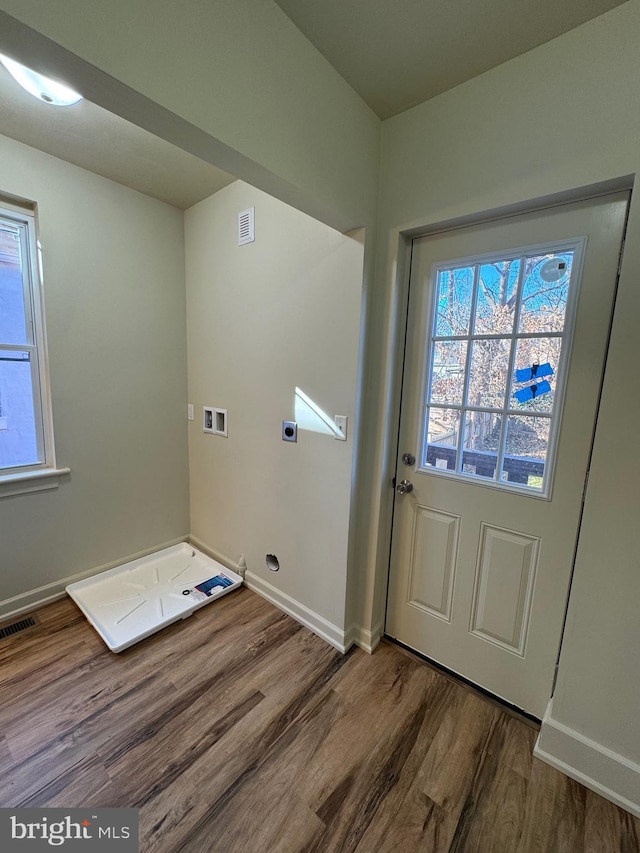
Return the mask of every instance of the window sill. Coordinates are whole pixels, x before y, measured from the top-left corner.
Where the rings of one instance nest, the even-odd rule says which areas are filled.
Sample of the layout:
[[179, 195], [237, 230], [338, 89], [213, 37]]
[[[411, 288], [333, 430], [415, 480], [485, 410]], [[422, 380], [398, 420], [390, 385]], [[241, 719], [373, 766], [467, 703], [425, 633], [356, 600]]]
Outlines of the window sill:
[[19, 473], [4, 475], [0, 475], [0, 498], [34, 492], [48, 490], [57, 488], [61, 477], [70, 474], [70, 468], [47, 468], [24, 473]]

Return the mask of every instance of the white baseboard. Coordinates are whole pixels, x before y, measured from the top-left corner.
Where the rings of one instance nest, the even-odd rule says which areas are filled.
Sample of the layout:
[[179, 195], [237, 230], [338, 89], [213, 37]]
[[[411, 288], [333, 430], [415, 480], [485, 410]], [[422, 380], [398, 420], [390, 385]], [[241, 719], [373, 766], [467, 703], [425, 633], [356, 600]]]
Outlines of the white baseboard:
[[[354, 644], [371, 654], [380, 641], [383, 631], [382, 624], [376, 626], [370, 631], [354, 623], [345, 631], [253, 573], [246, 571], [245, 583], [248, 587], [302, 624], [344, 654]], [[209, 556], [234, 571], [238, 571], [237, 564], [196, 537], [186, 535], [120, 558], [116, 560], [61, 579], [0, 602], [0, 620], [12, 618], [50, 603], [64, 597], [66, 586], [128, 562], [139, 559], [157, 551], [187, 541]]]
[[[344, 654], [354, 644], [371, 654], [380, 641], [383, 633], [382, 623], [374, 627], [371, 632], [353, 623], [345, 632], [307, 607], [248, 570], [245, 577], [246, 586], [301, 623]], [[188, 540], [197, 548], [233, 571], [238, 571], [238, 566], [234, 561], [212, 548], [197, 537], [191, 536]]]
[[[345, 632], [312, 610], [253, 573], [247, 570], [244, 579], [247, 587], [302, 624], [344, 654], [353, 645], [353, 640], [347, 644]], [[194, 546], [233, 571], [238, 571], [237, 563], [209, 546], [197, 537], [192, 536], [188, 539]]]
[[43, 606], [64, 597], [66, 586], [77, 581], [93, 576], [127, 562], [139, 559], [157, 551], [187, 541], [188, 535], [183, 536], [121, 558], [116, 560], [58, 580], [51, 583], [28, 591], [0, 602], [0, 619], [6, 620]]
[[224, 555], [216, 551], [197, 537], [190, 535], [187, 539], [189, 543], [208, 556], [220, 563], [224, 566], [235, 572], [238, 572], [238, 566], [234, 562]]
[[366, 629], [359, 625], [352, 623], [345, 635], [345, 640], [347, 647], [354, 644], [369, 654], [371, 654], [379, 644], [383, 634], [383, 627], [382, 623], [374, 626], [372, 630]]
[[534, 750], [534, 755], [538, 758], [634, 815], [640, 818], [640, 765], [631, 761], [552, 718], [553, 700], [550, 700]]
[[346, 636], [344, 631], [293, 598], [249, 571], [247, 571], [245, 577], [245, 583], [248, 587], [302, 624], [342, 653], [346, 652], [350, 646], [346, 642]]

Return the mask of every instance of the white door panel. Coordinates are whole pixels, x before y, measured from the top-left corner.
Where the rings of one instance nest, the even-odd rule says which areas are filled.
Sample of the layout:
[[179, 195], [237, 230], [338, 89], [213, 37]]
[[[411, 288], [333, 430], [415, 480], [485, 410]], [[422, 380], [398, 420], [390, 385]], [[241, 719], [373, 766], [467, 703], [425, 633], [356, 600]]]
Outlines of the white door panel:
[[[550, 696], [568, 592], [610, 324], [628, 195], [617, 194], [417, 239], [413, 245], [406, 357], [396, 481], [411, 480], [414, 491], [396, 495], [386, 633], [539, 718]], [[576, 248], [569, 289], [566, 337], [571, 338], [572, 292], [577, 296], [571, 352], [561, 338], [542, 341], [553, 362], [552, 390], [545, 401], [514, 402], [514, 390], [531, 386], [516, 382], [516, 370], [528, 365], [543, 336], [536, 325], [523, 326], [524, 311], [548, 311], [554, 296], [554, 264], [562, 266], [564, 254], [541, 264], [540, 295], [526, 295], [529, 279], [500, 280], [515, 293], [496, 313], [481, 316], [488, 275], [478, 283], [482, 263], [468, 265], [473, 283], [476, 337], [462, 329], [459, 339], [430, 344], [430, 334], [440, 321], [432, 322], [440, 270], [476, 256], [514, 252], [518, 247], [563, 246], [573, 240]], [[467, 437], [483, 418], [495, 425], [479, 450]], [[484, 383], [489, 392], [471, 394], [474, 370], [494, 371], [497, 378]], [[515, 323], [511, 339], [492, 340], [502, 323]], [[436, 368], [440, 409], [426, 409], [431, 392], [433, 400]], [[416, 465], [407, 466], [400, 457], [407, 452], [416, 455]], [[544, 432], [549, 424], [551, 432], [546, 458]], [[564, 402], [556, 429], [551, 418]], [[551, 281], [547, 298], [544, 275]], [[481, 349], [490, 360], [480, 361]], [[426, 451], [426, 432], [432, 443]]]

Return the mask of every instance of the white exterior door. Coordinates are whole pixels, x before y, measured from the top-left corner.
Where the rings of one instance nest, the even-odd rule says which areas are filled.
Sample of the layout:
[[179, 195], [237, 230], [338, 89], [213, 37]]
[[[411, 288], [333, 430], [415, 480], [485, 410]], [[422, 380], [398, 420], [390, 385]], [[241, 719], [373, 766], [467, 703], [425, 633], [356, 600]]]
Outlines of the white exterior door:
[[413, 243], [407, 339], [399, 445], [386, 633], [540, 719], [550, 697], [570, 581], [608, 339], [628, 197], [620, 193], [416, 239]]

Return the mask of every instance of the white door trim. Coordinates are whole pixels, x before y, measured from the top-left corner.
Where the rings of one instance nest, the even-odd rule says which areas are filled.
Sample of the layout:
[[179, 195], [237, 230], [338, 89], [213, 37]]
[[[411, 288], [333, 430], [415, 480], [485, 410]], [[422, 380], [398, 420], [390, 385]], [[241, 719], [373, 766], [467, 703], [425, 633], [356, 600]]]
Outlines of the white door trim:
[[406, 338], [412, 243], [415, 238], [508, 218], [522, 214], [633, 189], [634, 175], [625, 175], [602, 182], [565, 190], [560, 192], [449, 219], [432, 221], [419, 220], [393, 228], [389, 236], [388, 280], [390, 285], [385, 341], [384, 371], [385, 387], [383, 410], [384, 416], [380, 452], [375, 460], [376, 469], [373, 476], [376, 491], [369, 515], [370, 535], [368, 540], [371, 548], [367, 562], [373, 569], [373, 593], [367, 615], [370, 624], [385, 624], [394, 496], [392, 486], [397, 458], [402, 384]]

